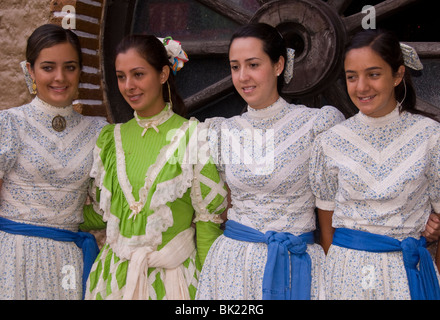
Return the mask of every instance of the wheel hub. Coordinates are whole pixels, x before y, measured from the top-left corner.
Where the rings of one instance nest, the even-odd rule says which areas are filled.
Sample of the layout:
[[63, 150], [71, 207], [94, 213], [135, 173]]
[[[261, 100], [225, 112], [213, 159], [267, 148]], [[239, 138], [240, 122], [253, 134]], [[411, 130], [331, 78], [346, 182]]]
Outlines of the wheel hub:
[[346, 33], [344, 25], [340, 17], [331, 7], [321, 0], [281, 0], [270, 2], [262, 6], [254, 15], [250, 22], [264, 22], [276, 27], [286, 40], [287, 46], [295, 49], [295, 61], [293, 78], [289, 84], [284, 86], [283, 93], [293, 98], [302, 96], [314, 95], [322, 91], [339, 77], [342, 64], [342, 56], [346, 39]]

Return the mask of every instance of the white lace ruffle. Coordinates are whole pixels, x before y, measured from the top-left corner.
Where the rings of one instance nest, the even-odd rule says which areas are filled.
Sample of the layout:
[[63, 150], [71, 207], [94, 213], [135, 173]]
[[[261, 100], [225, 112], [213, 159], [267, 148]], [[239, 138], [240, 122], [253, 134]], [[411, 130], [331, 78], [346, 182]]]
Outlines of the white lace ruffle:
[[[189, 143], [186, 148], [184, 156], [179, 163], [182, 171], [180, 175], [170, 180], [158, 183], [150, 203], [150, 209], [155, 212], [148, 217], [144, 235], [127, 238], [121, 235], [119, 231], [120, 219], [110, 212], [112, 193], [102, 184], [106, 174], [100, 155], [100, 148], [95, 148], [95, 159], [91, 174], [95, 179], [95, 184], [101, 191], [99, 206], [103, 214], [103, 220], [107, 222], [107, 242], [118, 257], [122, 259], [130, 259], [135, 249], [141, 246], [147, 246], [155, 250], [162, 242], [162, 233], [174, 224], [172, 212], [167, 203], [172, 202], [183, 196], [188, 189], [192, 188], [191, 194], [193, 206], [196, 211], [197, 221], [212, 221], [218, 223], [222, 222], [218, 215], [210, 214], [206, 208], [207, 204], [201, 194], [200, 185], [195, 177], [196, 173], [200, 174], [202, 165], [194, 165], [186, 159], [192, 151]], [[114, 133], [116, 152], [116, 165], [119, 184], [132, 211], [129, 218], [134, 219], [144, 207], [151, 189], [154, 185], [156, 179], [160, 172], [177, 150], [185, 137], [190, 125], [196, 119], [192, 119], [183, 124], [175, 133], [170, 143], [162, 148], [155, 162], [147, 171], [144, 185], [139, 191], [139, 198], [137, 202], [132, 193], [132, 187], [128, 179], [125, 168], [125, 159], [120, 132], [120, 124], [115, 125]], [[191, 139], [197, 139], [197, 134], [193, 134]], [[195, 167], [200, 168], [195, 171]]]

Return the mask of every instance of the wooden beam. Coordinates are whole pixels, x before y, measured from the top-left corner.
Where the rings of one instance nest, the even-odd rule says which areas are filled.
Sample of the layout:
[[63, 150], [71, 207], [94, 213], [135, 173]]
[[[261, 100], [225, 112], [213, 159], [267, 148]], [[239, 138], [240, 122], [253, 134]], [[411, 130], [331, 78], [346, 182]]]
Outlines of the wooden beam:
[[327, 4], [335, 9], [335, 10], [339, 15], [343, 15], [343, 13], [348, 7], [351, 4], [352, 0], [328, 0], [327, 3]]
[[229, 0], [196, 0], [200, 3], [208, 7], [214, 11], [236, 22], [241, 25], [243, 25], [249, 22], [253, 15], [253, 13], [243, 9], [242, 7], [236, 5]]
[[229, 40], [222, 41], [181, 41], [182, 47], [189, 56], [202, 55], [227, 55], [229, 46]]
[[404, 42], [408, 45], [414, 48], [417, 52], [420, 58], [440, 58], [440, 42]]
[[185, 105], [187, 108], [187, 112], [190, 113], [195, 111], [201, 107], [212, 101], [233, 90], [232, 77], [228, 76], [223, 79], [210, 86], [207, 87], [201, 91], [189, 97], [184, 100]]

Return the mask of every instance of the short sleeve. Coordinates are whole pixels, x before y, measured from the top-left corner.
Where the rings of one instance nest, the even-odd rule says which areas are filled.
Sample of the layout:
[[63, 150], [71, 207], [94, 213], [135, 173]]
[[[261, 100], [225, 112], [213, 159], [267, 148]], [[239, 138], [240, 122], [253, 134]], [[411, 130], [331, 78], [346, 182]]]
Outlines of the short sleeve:
[[4, 179], [2, 178], [10, 171], [14, 164], [18, 156], [18, 154], [21, 148], [21, 141], [19, 137], [18, 125], [14, 119], [14, 115], [7, 111], [2, 111], [0, 114], [0, 179]]
[[224, 165], [222, 164], [221, 149], [221, 125], [226, 118], [216, 117], [207, 119], [202, 125], [205, 130], [209, 148], [211, 158], [217, 167], [218, 172], [223, 176], [224, 174]]
[[326, 156], [323, 146], [325, 145], [325, 135], [321, 133], [315, 140], [311, 151], [309, 167], [309, 174], [311, 189], [316, 198], [316, 206], [320, 209], [331, 211], [335, 210], [335, 199], [338, 186], [337, 178], [338, 176], [337, 169], [331, 167], [329, 162], [330, 158]]
[[428, 180], [429, 190], [429, 195], [432, 207], [436, 213], [440, 213], [440, 132], [433, 137], [430, 147], [429, 155], [430, 153], [428, 169], [426, 172], [426, 175]]
[[197, 129], [198, 139], [198, 155], [197, 162], [194, 166], [194, 178], [191, 193], [194, 208], [196, 212], [195, 221], [210, 221], [218, 223], [222, 222], [219, 215], [226, 209], [227, 201], [227, 190], [223, 180], [211, 155], [209, 144], [209, 140], [207, 134], [209, 130], [207, 125], [204, 123], [199, 123]]
[[220, 225], [223, 221], [220, 215], [227, 207], [227, 190], [222, 178], [212, 158], [208, 139], [209, 125], [205, 123], [199, 123], [197, 129], [198, 139], [198, 155], [197, 162], [194, 166], [194, 177], [191, 189], [191, 198], [195, 213], [194, 223], [196, 224], [197, 253], [199, 261], [203, 265], [205, 259], [212, 244], [222, 232]]
[[332, 106], [327, 105], [319, 109], [319, 114], [314, 124], [313, 129], [315, 137], [321, 133], [329, 129], [339, 123], [345, 120], [344, 115], [336, 108]]
[[95, 212], [102, 213], [97, 204], [100, 203], [101, 190], [102, 190], [104, 183], [104, 179], [111, 180], [113, 176], [116, 176], [116, 170], [113, 164], [116, 158], [113, 135], [115, 124], [110, 124], [103, 127], [98, 137], [93, 153], [93, 163], [90, 175], [92, 179], [91, 185], [89, 188], [89, 193], [93, 201]]
[[[114, 125], [110, 124], [103, 127], [98, 136], [94, 150], [94, 160], [91, 172], [91, 177], [100, 180], [102, 175], [104, 171], [103, 163], [105, 158], [110, 158], [115, 155], [113, 150], [114, 148], [113, 137]], [[110, 157], [108, 156], [110, 152]]]

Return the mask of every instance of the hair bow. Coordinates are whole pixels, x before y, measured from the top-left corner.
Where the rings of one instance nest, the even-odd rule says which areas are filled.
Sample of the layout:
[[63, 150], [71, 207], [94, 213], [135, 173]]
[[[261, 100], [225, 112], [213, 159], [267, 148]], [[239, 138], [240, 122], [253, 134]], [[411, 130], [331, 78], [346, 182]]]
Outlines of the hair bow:
[[403, 43], [399, 43], [403, 54], [404, 62], [406, 66], [415, 70], [422, 70], [423, 66], [415, 49], [412, 47]]
[[30, 94], [35, 94], [33, 87], [33, 81], [27, 67], [27, 61], [22, 61], [21, 60], [20, 65], [24, 74], [26, 84]]
[[284, 80], [287, 85], [291, 80], [293, 78], [294, 60], [295, 54], [295, 50], [291, 48], [287, 48], [287, 60], [285, 64], [284, 79]]
[[174, 75], [178, 71], [183, 67], [185, 63], [189, 61], [189, 59], [186, 53], [182, 48], [180, 42], [172, 39], [173, 38], [169, 36], [165, 38], [158, 38], [163, 44], [165, 46], [172, 68]]

